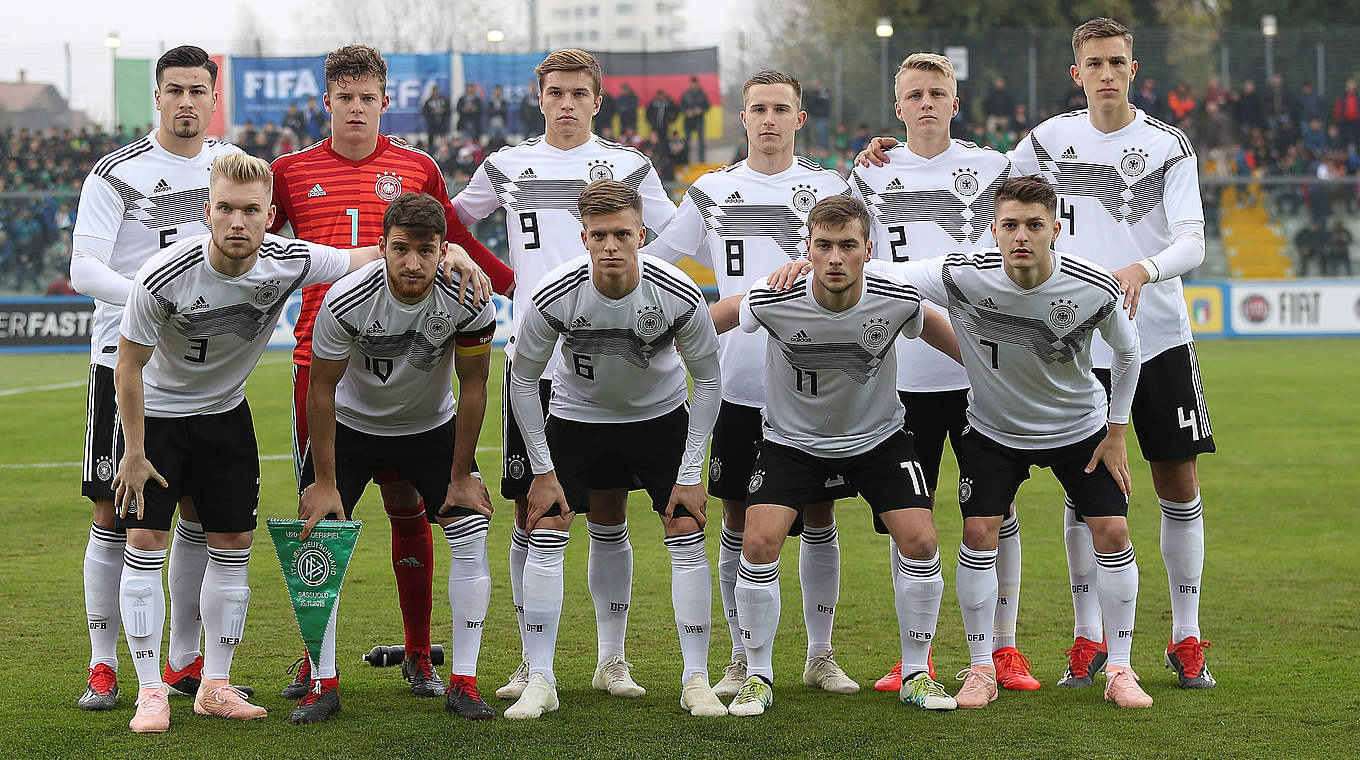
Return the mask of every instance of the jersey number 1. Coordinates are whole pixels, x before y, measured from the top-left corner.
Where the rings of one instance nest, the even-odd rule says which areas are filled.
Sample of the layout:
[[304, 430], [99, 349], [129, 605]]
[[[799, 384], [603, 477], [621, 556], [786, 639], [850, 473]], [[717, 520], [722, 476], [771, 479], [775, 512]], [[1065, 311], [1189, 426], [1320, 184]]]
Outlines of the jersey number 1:
[[359, 209], [354, 208], [345, 209], [345, 214], [350, 217], [351, 227], [351, 238], [350, 245], [358, 247], [359, 243]]

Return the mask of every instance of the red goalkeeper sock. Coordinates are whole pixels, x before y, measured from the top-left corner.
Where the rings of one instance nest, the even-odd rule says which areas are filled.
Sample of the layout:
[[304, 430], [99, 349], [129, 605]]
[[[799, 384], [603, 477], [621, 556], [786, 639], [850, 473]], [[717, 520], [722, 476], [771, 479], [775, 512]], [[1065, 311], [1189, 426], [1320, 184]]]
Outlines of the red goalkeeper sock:
[[392, 528], [392, 559], [405, 635], [406, 652], [422, 651], [428, 654], [430, 646], [430, 622], [432, 606], [433, 554], [431, 529], [425, 515], [425, 508], [422, 501], [410, 514], [397, 514], [394, 507], [385, 506]]

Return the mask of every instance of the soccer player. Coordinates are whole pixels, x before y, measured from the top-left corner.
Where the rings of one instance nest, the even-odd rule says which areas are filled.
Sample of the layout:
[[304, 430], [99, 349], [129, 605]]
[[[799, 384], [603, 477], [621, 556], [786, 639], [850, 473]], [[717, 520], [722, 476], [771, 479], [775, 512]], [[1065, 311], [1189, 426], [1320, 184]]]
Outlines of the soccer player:
[[[517, 336], [523, 316], [533, 311], [532, 288], [549, 270], [581, 254], [577, 241], [582, 223], [577, 200], [589, 181], [616, 178], [643, 195], [644, 225], [655, 234], [667, 225], [676, 211], [648, 157], [636, 150], [600, 138], [591, 131], [592, 119], [601, 106], [602, 76], [599, 64], [592, 55], [576, 48], [551, 52], [535, 69], [541, 94], [540, 107], [547, 123], [545, 134], [495, 152], [479, 166], [468, 186], [453, 200], [460, 219], [468, 223], [488, 217], [498, 206], [505, 210], [511, 264], [524, 288], [516, 291], [513, 307], [513, 333]], [[625, 657], [624, 644], [631, 593], [632, 555], [624, 512], [601, 509], [588, 516], [590, 543], [588, 581], [597, 616], [597, 668], [593, 684], [617, 696], [638, 696], [646, 692], [632, 680]], [[512, 596], [521, 632], [524, 628], [523, 576], [529, 548], [526, 526], [527, 494], [532, 476], [521, 430], [508, 395], [502, 399], [503, 468], [500, 494], [515, 501], [515, 523], [510, 550]], [[496, 696], [517, 700], [528, 681], [528, 656], [523, 654], [521, 664]], [[505, 393], [518, 349], [514, 336], [506, 348]], [[544, 379], [540, 386], [541, 406], [546, 411], [551, 381]], [[551, 354], [543, 377], [552, 378], [559, 359]]]
[[[476, 686], [476, 665], [491, 587], [485, 539], [492, 510], [487, 490], [478, 476], [474, 455], [485, 409], [491, 342], [496, 326], [494, 304], [459, 297], [457, 283], [445, 283], [437, 274], [446, 231], [443, 205], [428, 194], [405, 193], [386, 208], [379, 246], [386, 260], [372, 262], [335, 283], [328, 292], [314, 326], [308, 405], [310, 440], [304, 465], [299, 517], [307, 520], [303, 539], [322, 516], [342, 513], [348, 520], [371, 477], [389, 467], [420, 491], [428, 518], [442, 527], [452, 555], [447, 589], [452, 611], [453, 659], [445, 708], [465, 718], [482, 719], [497, 715], [481, 698]], [[340, 709], [336, 678], [322, 678], [289, 715], [294, 723], [313, 723], [328, 718]], [[328, 627], [317, 672], [334, 671], [335, 616]], [[459, 390], [457, 407], [451, 389], [451, 374], [458, 375]]]
[[[116, 525], [112, 485], [115, 467], [120, 456], [113, 371], [118, 359], [118, 328], [137, 270], [158, 251], [179, 240], [208, 232], [202, 212], [208, 197], [207, 170], [216, 156], [239, 152], [235, 146], [203, 136], [217, 102], [216, 84], [217, 66], [198, 46], [178, 46], [157, 59], [155, 101], [160, 114], [160, 128], [98, 160], [83, 185], [73, 237], [71, 280], [76, 290], [95, 299], [81, 493], [93, 502], [93, 519], [84, 558], [84, 588], [91, 652], [87, 689], [77, 704], [84, 710], [114, 709], [118, 699], [116, 650], [120, 627], [119, 590], [126, 536]], [[169, 560], [171, 615], [169, 655], [162, 678], [173, 692], [191, 696], [197, 692], [203, 665], [199, 600], [201, 580], [209, 552], [195, 505], [185, 494]]]
[[[919, 337], [927, 321], [933, 322], [931, 339], [957, 357], [944, 317], [922, 309], [916, 289], [890, 277], [862, 272], [872, 253], [870, 216], [862, 201], [833, 195], [816, 203], [807, 218], [812, 276], [799, 278], [788, 291], [772, 290], [762, 278], [739, 302], [739, 323], [744, 332], [766, 331], [764, 433], [748, 484], [745, 532], [735, 595], [748, 662], [748, 678], [728, 708], [732, 716], [762, 715], [773, 704], [773, 644], [780, 614], [779, 551], [801, 508], [814, 500], [829, 476], [840, 475], [870, 503], [878, 530], [893, 534], [901, 568], [893, 577], [904, 673], [900, 696], [904, 702], [933, 710], [954, 709], [955, 701], [927, 673], [927, 656], [936, 625], [943, 588], [928, 486], [904, 424], [904, 409], [894, 389], [896, 355], [892, 344], [897, 336]], [[721, 327], [731, 326], [731, 297], [715, 307]]]
[[[1010, 155], [1017, 171], [1042, 173], [1053, 181], [1068, 235], [1063, 247], [1080, 252], [1114, 273], [1141, 336], [1143, 365], [1132, 407], [1133, 422], [1162, 512], [1160, 539], [1171, 595], [1172, 635], [1164, 657], [1184, 689], [1211, 688], [1217, 684], [1205, 661], [1199, 623], [1199, 604], [1204, 555], [1204, 528], [1196, 459], [1215, 448], [1180, 277], [1201, 264], [1205, 253], [1203, 210], [1199, 190], [1196, 154], [1182, 131], [1129, 106], [1128, 94], [1139, 64], [1133, 57], [1133, 36], [1121, 23], [1099, 17], [1076, 27], [1072, 40], [1075, 62], [1069, 73], [1086, 94], [1089, 108], [1057, 116], [1039, 125]], [[1098, 568], [1092, 559], [1092, 530], [1069, 508], [1065, 528], [1076, 624], [1066, 679], [1074, 686], [1089, 685], [1098, 664], [1101, 603], [1092, 593]], [[1109, 387], [1111, 354], [1099, 341], [1092, 349], [1098, 376]]]
[[[472, 236], [452, 210], [443, 176], [429, 155], [379, 134], [379, 119], [390, 103], [385, 92], [387, 64], [376, 49], [363, 45], [347, 45], [328, 54], [325, 65], [326, 92], [322, 101], [332, 117], [332, 135], [318, 144], [274, 160], [274, 202], [278, 212], [270, 231], [277, 231], [290, 222], [296, 237], [336, 246], [374, 245], [379, 239], [385, 207], [405, 191], [425, 192], [446, 205], [447, 240], [463, 247], [489, 276], [497, 293], [511, 290], [514, 274]], [[406, 657], [401, 669], [416, 696], [444, 696], [444, 686], [429, 660], [433, 567], [432, 535], [418, 491], [387, 471], [377, 478], [392, 529], [392, 559], [404, 629]], [[327, 288], [325, 284], [303, 290], [303, 305], [295, 326], [297, 344], [294, 353], [294, 460], [298, 478], [308, 438], [306, 404], [313, 324]], [[301, 658], [296, 679], [280, 693], [288, 699], [302, 699], [316, 679], [334, 679], [335, 672], [310, 673], [309, 659]]]
[[[943, 251], [980, 249], [993, 245], [990, 226], [996, 189], [1011, 175], [1010, 163], [1002, 153], [949, 137], [950, 123], [960, 108], [953, 66], [946, 57], [932, 53], [913, 53], [902, 62], [895, 77], [896, 113], [907, 130], [906, 141], [888, 153], [892, 162], [882, 167], [856, 166], [851, 175], [852, 192], [866, 203], [874, 219], [874, 252], [877, 259], [903, 261], [938, 255]], [[905, 418], [933, 498], [946, 436], [956, 448], [965, 426], [968, 378], [961, 366], [921, 341], [897, 340], [897, 392], [906, 409]], [[994, 649], [995, 680], [1005, 689], [1036, 690], [1041, 684], [1029, 674], [1029, 662], [1015, 647], [1021, 564], [1020, 534], [1016, 512], [1012, 509], [1005, 522], [995, 562], [1001, 590], [995, 609], [995, 628], [987, 637]], [[879, 691], [897, 691], [902, 684], [900, 663], [874, 685]]]
[[136, 713], [129, 725], [134, 732], [162, 732], [168, 729], [170, 713], [159, 664], [165, 602], [161, 579], [171, 519], [180, 495], [192, 497], [202, 524], [209, 557], [200, 579], [203, 626], [206, 634], [202, 680], [194, 700], [195, 713], [242, 720], [265, 717], [266, 709], [249, 703], [228, 681], [232, 658], [243, 634], [249, 598], [248, 564], [258, 502], [259, 459], [250, 411], [244, 397], [245, 379], [260, 357], [290, 293], [306, 285], [333, 280], [377, 257], [377, 248], [343, 252], [326, 246], [266, 236], [265, 229], [272, 219], [270, 170], [264, 161], [236, 152], [217, 157], [212, 164], [206, 206], [209, 234], [190, 236], [151, 257], [137, 272], [122, 319], [115, 383], [125, 449], [113, 480], [119, 527], [128, 533], [119, 594], [121, 612], [140, 686]]
[[[580, 193], [581, 237], [589, 253], [551, 269], [534, 290], [529, 312], [522, 314], [509, 395], [527, 446], [533, 478], [528, 494], [528, 553], [524, 573], [524, 638], [529, 659], [529, 682], [505, 718], [535, 718], [559, 707], [553, 663], [563, 595], [563, 559], [573, 515], [578, 512], [624, 515], [629, 487], [639, 480], [660, 516], [671, 561], [672, 599], [683, 664], [680, 706], [695, 716], [721, 716], [728, 712], [708, 684], [707, 660], [711, 614], [711, 573], [704, 549], [705, 493], [700, 479], [705, 446], [719, 411], [721, 393], [717, 337], [701, 292], [679, 269], [636, 250], [645, 233], [642, 198], [630, 185], [609, 179], [592, 182]], [[560, 339], [562, 360], [556, 367], [546, 426], [541, 406], [540, 379]], [[693, 381], [692, 409], [687, 409], [686, 371]]]
[[[1153, 701], [1141, 688], [1130, 662], [1139, 575], [1126, 521], [1130, 488], [1125, 435], [1140, 369], [1138, 331], [1122, 310], [1120, 285], [1106, 270], [1080, 257], [1052, 250], [1062, 227], [1056, 220], [1058, 197], [1044, 178], [1032, 175], [1007, 179], [996, 192], [993, 233], [998, 249], [888, 265], [891, 271], [908, 278], [928, 299], [946, 305], [971, 383], [967, 409], [968, 424], [956, 447], [960, 468], [959, 499], [965, 522], [956, 584], [972, 663], [956, 698], [959, 707], [983, 708], [998, 696], [988, 636], [999, 591], [995, 560], [1004, 515], [1032, 466], [1049, 467], [1065, 488], [1070, 506], [1091, 530], [1097, 567], [1096, 588], [1105, 623], [1108, 658], [1105, 698], [1120, 707], [1150, 707]], [[1092, 373], [1091, 345], [1098, 330], [1112, 351], [1110, 397]]]
[[[765, 69], [744, 82], [741, 119], [748, 136], [749, 157], [723, 170], [701, 176], [687, 191], [673, 221], [643, 252], [674, 262], [687, 255], [714, 270], [720, 297], [745, 293], [759, 276], [805, 255], [806, 216], [818, 199], [848, 193], [848, 185], [838, 174], [794, 153], [794, 139], [806, 121], [800, 82], [787, 73]], [[708, 482], [709, 494], [724, 500], [718, 571], [720, 589], [732, 643], [732, 659], [714, 690], [719, 697], [732, 698], [746, 681], [747, 659], [738, 621], [734, 594], [742, 541], [748, 482], [761, 434], [761, 409], [765, 404], [762, 338], [739, 331], [729, 331], [720, 338], [720, 361], [723, 377], [723, 399], [713, 438]], [[837, 693], [857, 693], [861, 687], [834, 661], [831, 637], [839, 591], [840, 553], [832, 506], [834, 497], [855, 495], [843, 485], [829, 488], [803, 510], [799, 559], [799, 573], [808, 643], [803, 683]]]

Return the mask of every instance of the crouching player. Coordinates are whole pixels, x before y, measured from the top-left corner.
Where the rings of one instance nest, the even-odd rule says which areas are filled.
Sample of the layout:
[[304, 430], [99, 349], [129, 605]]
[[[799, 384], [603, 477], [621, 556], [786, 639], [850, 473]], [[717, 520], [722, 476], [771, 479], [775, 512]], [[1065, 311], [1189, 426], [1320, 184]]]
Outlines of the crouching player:
[[[474, 678], [491, 586], [485, 540], [493, 507], [473, 460], [485, 411], [491, 340], [495, 329], [495, 307], [468, 294], [460, 299], [458, 282], [447, 283], [439, 271], [446, 227], [443, 205], [427, 194], [406, 193], [386, 207], [379, 246], [384, 256], [339, 281], [327, 293], [314, 327], [307, 409], [310, 442], [304, 465], [299, 517], [306, 520], [303, 539], [324, 516], [344, 513], [347, 520], [373, 476], [389, 467], [416, 487], [426, 506], [426, 518], [442, 527], [451, 552], [448, 592], [453, 616], [453, 662], [445, 709], [471, 719], [493, 718], [496, 713], [481, 698]], [[289, 717], [296, 724], [325, 720], [340, 709], [334, 658], [336, 616], [333, 612], [323, 643], [321, 663], [313, 663], [314, 684]], [[457, 413], [450, 380], [454, 372], [459, 378]]]

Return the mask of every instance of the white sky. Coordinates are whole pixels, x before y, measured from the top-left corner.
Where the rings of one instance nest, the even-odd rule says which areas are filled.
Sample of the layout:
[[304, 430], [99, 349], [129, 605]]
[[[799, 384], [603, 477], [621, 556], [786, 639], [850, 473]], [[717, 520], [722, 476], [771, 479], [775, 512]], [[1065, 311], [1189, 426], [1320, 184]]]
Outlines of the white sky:
[[[233, 0], [229, 3], [210, 5], [187, 4], [182, 0], [142, 0], [130, 3], [109, 3], [102, 0], [64, 0], [27, 3], [23, 13], [8, 12], [0, 30], [0, 81], [17, 81], [20, 68], [26, 71], [28, 81], [50, 83], [69, 98], [74, 108], [86, 110], [96, 122], [107, 122], [111, 109], [112, 93], [111, 56], [103, 41], [110, 32], [117, 32], [122, 41], [120, 56], [155, 59], [167, 47], [188, 43], [197, 44], [212, 53], [228, 50], [239, 9], [247, 5], [259, 20], [271, 26], [273, 41], [285, 42], [307, 40], [307, 31], [296, 28], [298, 12], [308, 0]], [[721, 0], [689, 0], [687, 34], [695, 46], [716, 44], [720, 40], [729, 5]], [[67, 44], [70, 51], [69, 73], [72, 93], [67, 92]]]

